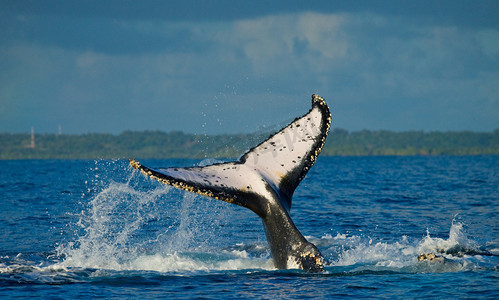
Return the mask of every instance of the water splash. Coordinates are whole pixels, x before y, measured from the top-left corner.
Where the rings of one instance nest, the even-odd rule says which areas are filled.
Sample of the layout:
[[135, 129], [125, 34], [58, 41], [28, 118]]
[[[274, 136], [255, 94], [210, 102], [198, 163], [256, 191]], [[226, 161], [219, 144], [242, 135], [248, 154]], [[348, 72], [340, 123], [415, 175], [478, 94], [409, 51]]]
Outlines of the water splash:
[[[436, 237], [431, 237], [429, 233], [420, 240], [404, 236], [398, 241], [393, 242], [377, 241], [371, 237], [357, 236], [348, 236], [340, 233], [335, 236], [325, 235], [315, 243], [329, 246], [325, 252], [330, 257], [331, 267], [346, 267], [351, 271], [383, 271], [417, 273], [426, 272], [453, 272], [469, 270], [481, 265], [487, 264], [479, 254], [484, 254], [475, 242], [467, 236], [463, 224], [454, 220], [449, 231], [449, 237], [445, 239]], [[417, 256], [424, 253], [433, 253], [443, 258], [438, 262], [418, 262]]]
[[154, 209], [158, 199], [168, 193], [168, 188], [159, 187], [149, 193], [145, 193], [135, 190], [127, 184], [112, 183], [94, 197], [89, 205], [89, 210], [82, 215], [78, 224], [84, 232], [77, 240], [58, 250], [66, 256], [63, 266], [80, 266], [90, 268], [102, 268], [119, 269], [122, 264], [146, 249], [150, 246], [152, 236], [148, 224], [161, 217]]
[[[168, 186], [157, 183], [143, 176], [137, 171], [127, 168], [124, 183], [112, 182], [105, 184], [106, 179], [96, 175], [88, 192], [93, 195], [87, 207], [82, 213], [77, 224], [78, 233], [76, 240], [59, 246], [57, 250], [63, 261], [57, 265], [63, 268], [84, 268], [118, 270], [151, 270], [165, 272], [252, 269], [269, 269], [273, 268], [270, 258], [254, 257], [244, 250], [230, 249], [220, 250], [221, 239], [219, 232], [222, 228], [221, 224], [228, 223], [230, 218], [230, 211], [225, 203], [174, 189]], [[99, 171], [98, 166], [93, 171]]]
[[466, 255], [475, 255], [484, 252], [479, 249], [478, 244], [467, 236], [465, 230], [463, 223], [459, 222], [454, 219], [449, 232], [449, 237], [446, 239], [431, 237], [428, 230], [426, 235], [418, 246], [418, 251], [421, 253], [426, 253], [431, 252], [443, 254], [447, 254], [459, 257]]

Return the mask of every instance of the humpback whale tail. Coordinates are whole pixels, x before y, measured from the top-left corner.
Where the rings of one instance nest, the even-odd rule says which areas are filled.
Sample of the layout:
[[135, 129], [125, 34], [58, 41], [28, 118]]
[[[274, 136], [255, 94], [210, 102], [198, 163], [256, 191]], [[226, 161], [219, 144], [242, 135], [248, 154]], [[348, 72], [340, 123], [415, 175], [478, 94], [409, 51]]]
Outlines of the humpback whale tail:
[[202, 167], [172, 168], [149, 168], [130, 158], [130, 165], [152, 178], [180, 189], [196, 193], [245, 207], [256, 213], [262, 220], [276, 268], [282, 269], [298, 267], [308, 271], [317, 272], [323, 270], [323, 258], [316, 246], [306, 240], [290, 218], [290, 210], [294, 191], [313, 165], [323, 146], [331, 124], [331, 115], [325, 100], [317, 95], [312, 95], [312, 108], [302, 117], [297, 118], [284, 128], [244, 154], [239, 160]]

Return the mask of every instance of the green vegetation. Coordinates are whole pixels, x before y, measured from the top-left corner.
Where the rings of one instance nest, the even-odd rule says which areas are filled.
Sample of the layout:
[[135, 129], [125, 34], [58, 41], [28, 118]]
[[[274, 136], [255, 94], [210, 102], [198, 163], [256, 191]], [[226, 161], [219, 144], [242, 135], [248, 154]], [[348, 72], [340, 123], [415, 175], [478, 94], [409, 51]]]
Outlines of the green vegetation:
[[323, 150], [323, 154], [328, 155], [338, 155], [342, 156], [347, 155], [472, 155], [499, 154], [499, 129], [492, 132], [472, 132], [468, 131], [452, 132], [437, 132], [409, 131], [405, 132], [373, 131], [364, 130], [350, 133], [346, 130], [338, 129], [333, 132], [332, 137], [328, 138], [326, 145]]
[[[0, 134], [0, 159], [84, 159], [117, 158], [199, 158], [236, 157], [266, 138], [268, 134], [252, 134], [218, 135], [211, 136], [187, 134], [180, 132], [174, 132], [166, 133], [158, 131], [132, 132], [128, 131], [118, 135], [100, 134], [66, 135], [44, 134], [36, 135], [35, 149], [30, 147], [30, 134]], [[365, 131], [350, 132], [340, 129], [335, 129], [329, 136], [323, 150], [322, 155], [465, 155], [499, 154], [499, 129], [492, 132], [429, 132], [417, 131], [401, 132], [379, 131]]]

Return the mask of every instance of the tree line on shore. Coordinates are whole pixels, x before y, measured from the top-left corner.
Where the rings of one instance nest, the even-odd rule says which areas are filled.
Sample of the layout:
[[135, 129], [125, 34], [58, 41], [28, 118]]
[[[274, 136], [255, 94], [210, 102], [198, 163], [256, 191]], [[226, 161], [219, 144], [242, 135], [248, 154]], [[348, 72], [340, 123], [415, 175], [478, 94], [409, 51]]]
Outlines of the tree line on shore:
[[[0, 159], [91, 159], [140, 158], [235, 158], [267, 138], [271, 134], [265, 133], [218, 135], [202, 135], [188, 134], [176, 131], [167, 133], [159, 131], [144, 131], [140, 132], [126, 131], [118, 135], [98, 133], [74, 135], [37, 134], [32, 144], [30, 134], [14, 134], [4, 133], [0, 134]], [[376, 131], [365, 130], [352, 132], [342, 129], [335, 129], [330, 134], [322, 151], [322, 155], [333, 156], [404, 155], [476, 155], [499, 154], [499, 128], [492, 132], [473, 132], [469, 131], [435, 132], [414, 131], [398, 132], [380, 130]]]

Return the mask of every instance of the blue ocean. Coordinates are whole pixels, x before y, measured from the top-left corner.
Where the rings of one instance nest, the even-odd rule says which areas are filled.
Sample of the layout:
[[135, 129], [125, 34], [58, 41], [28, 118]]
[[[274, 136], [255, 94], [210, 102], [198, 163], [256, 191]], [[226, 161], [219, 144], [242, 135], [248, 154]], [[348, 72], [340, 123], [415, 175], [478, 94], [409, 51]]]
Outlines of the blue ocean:
[[[291, 212], [294, 222], [307, 239], [317, 245], [328, 262], [323, 273], [310, 273], [300, 270], [275, 270], [261, 221], [252, 211], [238, 206], [177, 190], [150, 179], [130, 167], [127, 160], [40, 160], [0, 161], [0, 299], [36, 297], [48, 299], [89, 298], [126, 298], [227, 299], [252, 298], [277, 299], [336, 298], [499, 298], [499, 156], [375, 157], [321, 157], [295, 192]], [[217, 162], [213, 160], [141, 160], [145, 165], [153, 167], [188, 166]], [[418, 261], [417, 256], [430, 252], [442, 259]]]

